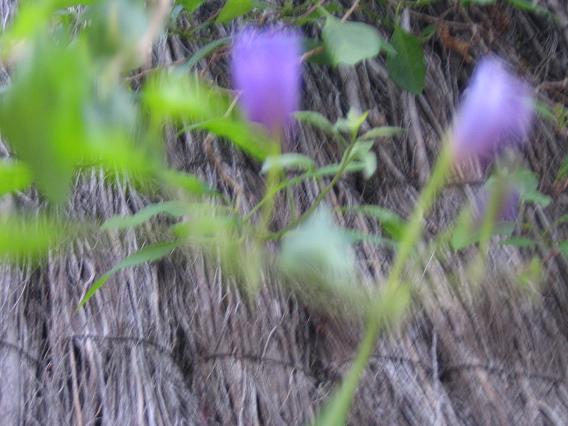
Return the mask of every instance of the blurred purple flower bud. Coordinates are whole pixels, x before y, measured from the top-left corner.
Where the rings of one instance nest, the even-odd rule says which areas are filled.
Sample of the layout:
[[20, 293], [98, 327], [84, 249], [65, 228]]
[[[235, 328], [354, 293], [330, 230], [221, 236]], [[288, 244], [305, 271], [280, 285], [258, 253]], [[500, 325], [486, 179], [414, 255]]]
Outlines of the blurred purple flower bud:
[[298, 34], [289, 30], [276, 29], [256, 30], [248, 28], [237, 35], [233, 46], [231, 67], [232, 71], [233, 86], [240, 94], [239, 102], [249, 120], [261, 124], [274, 136], [279, 136], [284, 127], [289, 123], [291, 114], [299, 108], [300, 94], [301, 65], [300, 61], [301, 47], [301, 40]]
[[[503, 196], [499, 202], [497, 213], [496, 222], [510, 222], [515, 221], [518, 215], [521, 201], [520, 194], [518, 190], [513, 185], [509, 185], [505, 190]], [[475, 199], [475, 216], [477, 220], [483, 220], [487, 208], [491, 198], [491, 191], [483, 187], [477, 193]]]
[[504, 62], [497, 58], [490, 56], [482, 59], [475, 69], [465, 98], [458, 110], [454, 123], [453, 140], [455, 157], [459, 160], [475, 157], [485, 160], [490, 160], [506, 147], [519, 144], [525, 141], [531, 128], [533, 117], [533, 101], [530, 87], [509, 72]]

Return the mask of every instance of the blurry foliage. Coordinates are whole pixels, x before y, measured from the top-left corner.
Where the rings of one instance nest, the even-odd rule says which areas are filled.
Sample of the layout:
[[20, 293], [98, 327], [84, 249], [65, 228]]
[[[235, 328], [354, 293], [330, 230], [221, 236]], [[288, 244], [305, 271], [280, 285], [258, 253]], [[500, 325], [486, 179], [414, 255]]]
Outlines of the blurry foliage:
[[[326, 142], [336, 144], [342, 160], [335, 164], [320, 164], [302, 153], [280, 153], [279, 145], [257, 126], [246, 121], [235, 103], [239, 96], [190, 74], [199, 61], [231, 43], [231, 38], [208, 40], [185, 62], [170, 69], [154, 70], [135, 91], [126, 76], [149, 63], [150, 46], [168, 20], [199, 11], [205, 1], [177, 0], [164, 17], [159, 3], [139, 0], [42, 0], [22, 3], [13, 23], [0, 37], [0, 55], [12, 72], [12, 83], [0, 93], [0, 130], [13, 158], [0, 160], [0, 197], [34, 186], [50, 207], [37, 216], [0, 211], [0, 260], [12, 262], [37, 261], [63, 243], [94, 229], [93, 223], [62, 222], [53, 206], [62, 208], [69, 197], [74, 176], [87, 168], [96, 167], [160, 189], [165, 201], [148, 205], [131, 216], [116, 216], [96, 225], [97, 232], [120, 232], [137, 228], [160, 215], [164, 220], [166, 241], [149, 244], [116, 264], [90, 287], [79, 304], [83, 305], [118, 271], [164, 258], [176, 249], [191, 248], [202, 250], [218, 262], [253, 300], [265, 269], [276, 264], [287, 280], [301, 284], [290, 287], [309, 303], [329, 308], [338, 301], [369, 315], [369, 328], [376, 331], [403, 317], [411, 301], [411, 285], [401, 280], [402, 268], [396, 265], [387, 285], [375, 295], [361, 292], [353, 245], [362, 242], [385, 246], [401, 255], [403, 260], [417, 253], [415, 240], [420, 237], [423, 222], [408, 220], [381, 206], [363, 205], [341, 209], [376, 221], [382, 233], [374, 235], [336, 226], [332, 213], [323, 206], [325, 197], [347, 173], [359, 173], [370, 179], [378, 166], [373, 144], [379, 139], [397, 137], [403, 129], [387, 126], [361, 131], [368, 113], [352, 110], [335, 122], [314, 111], [296, 111], [295, 119], [330, 136]], [[321, 28], [321, 39], [305, 39], [306, 58], [318, 64], [352, 66], [382, 54], [390, 76], [400, 87], [415, 95], [424, 90], [426, 70], [421, 38], [407, 32], [396, 23], [389, 43], [382, 38], [374, 26], [339, 18], [346, 12], [340, 2], [286, 2], [276, 13], [287, 22]], [[228, 198], [195, 175], [169, 167], [165, 161], [163, 128], [170, 124], [182, 132], [203, 132], [224, 140], [256, 161], [267, 182], [265, 197], [245, 215]], [[275, 196], [311, 178], [323, 189], [305, 213], [296, 213], [280, 231], [270, 228]], [[318, 424], [344, 424], [361, 369], [366, 365], [365, 350], [372, 350], [373, 339], [364, 342], [353, 370], [323, 413]], [[481, 231], [470, 207], [466, 205], [453, 225], [433, 239], [458, 251], [480, 243]], [[526, 234], [521, 219], [514, 223], [499, 223], [491, 228], [492, 235], [501, 235], [501, 243], [529, 249], [543, 242], [568, 257], [568, 241], [557, 242], [543, 234], [541, 242]], [[546, 208], [552, 199], [539, 191], [538, 177], [530, 171], [518, 168], [508, 177], [518, 184], [522, 203]], [[225, 23], [272, 8], [267, 2], [227, 0], [209, 22]], [[532, 285], [540, 280], [545, 264], [536, 256], [518, 276], [524, 286]], [[541, 114], [563, 127], [568, 122], [565, 108], [539, 105]], [[514, 7], [542, 14], [541, 8], [524, 0], [508, 0]], [[267, 240], [282, 240], [278, 253], [265, 249]], [[410, 2], [409, 7], [420, 7], [436, 0]], [[568, 176], [567, 159], [557, 179]], [[478, 5], [493, 1], [468, 0]], [[567, 220], [561, 217], [555, 225], [562, 226]]]

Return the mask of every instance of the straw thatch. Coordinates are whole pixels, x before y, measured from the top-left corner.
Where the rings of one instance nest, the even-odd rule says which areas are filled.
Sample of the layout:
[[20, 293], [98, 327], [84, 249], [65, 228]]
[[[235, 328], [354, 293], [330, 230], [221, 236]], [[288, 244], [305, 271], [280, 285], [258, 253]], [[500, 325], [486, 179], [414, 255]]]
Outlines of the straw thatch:
[[[194, 250], [177, 253], [163, 261], [119, 272], [82, 310], [75, 312], [78, 301], [92, 282], [116, 262], [157, 236], [153, 225], [137, 232], [103, 234], [77, 241], [63, 253], [52, 253], [44, 267], [0, 266], [0, 424], [83, 425], [171, 425], [194, 424], [284, 425], [308, 423], [349, 368], [362, 331], [357, 321], [312, 308], [288, 293], [277, 277], [266, 276], [254, 307], [241, 297], [215, 262]], [[401, 327], [382, 336], [355, 399], [350, 418], [352, 425], [395, 424], [423, 425], [428, 424], [566, 424], [568, 420], [568, 297], [567, 262], [544, 247], [540, 256], [547, 258], [545, 279], [538, 291], [519, 288], [517, 276], [529, 254], [512, 247], [493, 247], [487, 279], [477, 288], [470, 287], [462, 265], [467, 258], [448, 253], [438, 260], [425, 254], [412, 314]], [[377, 145], [378, 174], [366, 181], [359, 176], [348, 177], [328, 196], [328, 204], [377, 203], [407, 216], [437, 154], [440, 140], [476, 59], [491, 50], [504, 57], [534, 84], [542, 101], [567, 104], [568, 14], [562, 0], [540, 2], [555, 11], [556, 22], [505, 6], [466, 8], [442, 2], [418, 11], [403, 11], [403, 23], [416, 33], [433, 24], [436, 32], [425, 44], [428, 83], [422, 96], [404, 94], [388, 77], [382, 57], [356, 66], [336, 69], [311, 64], [305, 68], [304, 108], [318, 110], [334, 120], [353, 107], [370, 111], [368, 125], [398, 125], [407, 129], [405, 136]], [[237, 200], [244, 211], [257, 200], [262, 186], [257, 165], [219, 141], [204, 146], [201, 136], [189, 133], [177, 138], [173, 132], [167, 138], [169, 158], [174, 166], [196, 173]], [[555, 198], [547, 211], [529, 206], [523, 213], [538, 232], [552, 229], [552, 219], [565, 209], [566, 197], [553, 180], [566, 150], [567, 131], [539, 119], [530, 144], [524, 151], [526, 164], [541, 176], [541, 189]], [[136, 211], [150, 201], [124, 181], [111, 182], [95, 170], [78, 181], [67, 211], [74, 218], [103, 218]], [[451, 218], [485, 176], [473, 166], [447, 188], [427, 224], [428, 233], [437, 231]], [[289, 149], [311, 155], [319, 165], [338, 161], [337, 147], [314, 129], [300, 127], [292, 135]], [[200, 41], [184, 39], [183, 30], [193, 25], [182, 17], [178, 22], [180, 33], [160, 40], [155, 47], [154, 65], [165, 65], [192, 55]], [[363, 244], [357, 251], [364, 285], [381, 286], [392, 254], [388, 249]], [[350, 19], [374, 23], [377, 16], [395, 16], [394, 5], [386, 7], [380, 2], [362, 1]], [[226, 56], [217, 55], [200, 63], [198, 69], [206, 77], [226, 85]], [[3, 204], [1, 209], [40, 208], [36, 196], [17, 195]], [[294, 196], [303, 207], [317, 196], [317, 185], [311, 181], [297, 188]], [[377, 233], [376, 226], [359, 217], [344, 217], [344, 223]], [[196, 19], [205, 20], [219, 5], [208, 1]], [[215, 27], [210, 37], [228, 36], [234, 28]], [[3, 23], [8, 20], [11, 3], [0, 1]]]

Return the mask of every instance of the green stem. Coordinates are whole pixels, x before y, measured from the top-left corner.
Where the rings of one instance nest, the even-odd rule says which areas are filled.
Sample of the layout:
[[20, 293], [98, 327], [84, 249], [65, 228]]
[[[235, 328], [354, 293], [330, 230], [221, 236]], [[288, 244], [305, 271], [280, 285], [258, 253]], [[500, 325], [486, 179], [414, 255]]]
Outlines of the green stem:
[[300, 225], [313, 214], [320, 204], [339, 181], [345, 173], [349, 164], [351, 154], [356, 144], [357, 140], [354, 136], [348, 146], [343, 156], [337, 172], [334, 176], [331, 181], [318, 195], [314, 201], [306, 211], [296, 219], [288, 224], [282, 229], [272, 234], [266, 236], [267, 239], [276, 240], [281, 238], [284, 234]]
[[[408, 259], [422, 233], [423, 227], [423, 216], [431, 207], [437, 195], [443, 186], [447, 174], [450, 169], [452, 158], [451, 145], [445, 142], [430, 180], [423, 190], [412, 215], [406, 227], [402, 238], [399, 244], [396, 259], [390, 271], [388, 279], [385, 285], [386, 289], [399, 286], [401, 274]], [[371, 304], [366, 332], [358, 350], [356, 358], [352, 368], [335, 395], [330, 402], [318, 423], [322, 425], [344, 425], [345, 421], [360, 378], [374, 350], [376, 342], [382, 327], [381, 314], [377, 308], [381, 306], [381, 293], [380, 291]]]

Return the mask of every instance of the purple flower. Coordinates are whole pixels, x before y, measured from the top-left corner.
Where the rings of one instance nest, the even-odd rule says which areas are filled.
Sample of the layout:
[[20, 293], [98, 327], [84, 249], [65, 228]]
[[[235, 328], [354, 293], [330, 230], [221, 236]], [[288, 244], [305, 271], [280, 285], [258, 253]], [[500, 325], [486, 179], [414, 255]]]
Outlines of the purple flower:
[[300, 58], [301, 48], [300, 37], [295, 33], [289, 30], [276, 29], [258, 30], [248, 28], [237, 35], [233, 47], [231, 68], [234, 88], [240, 92], [239, 102], [249, 120], [261, 124], [274, 136], [279, 136], [283, 128], [288, 124], [291, 114], [298, 109], [300, 98], [300, 87], [301, 69]]
[[[508, 185], [505, 189], [503, 196], [499, 201], [496, 220], [498, 222], [511, 222], [517, 219], [521, 201], [519, 190], [513, 185]], [[489, 203], [492, 195], [490, 189], [482, 188], [477, 192], [475, 199], [475, 218], [480, 221], [484, 218]]]
[[455, 118], [453, 134], [453, 140], [455, 157], [459, 160], [475, 157], [487, 160], [491, 159], [507, 146], [512, 146], [524, 142], [531, 128], [533, 116], [533, 102], [531, 90], [525, 83], [517, 78], [508, 71], [506, 65], [500, 59], [491, 56], [482, 59], [474, 71], [469, 88]]

